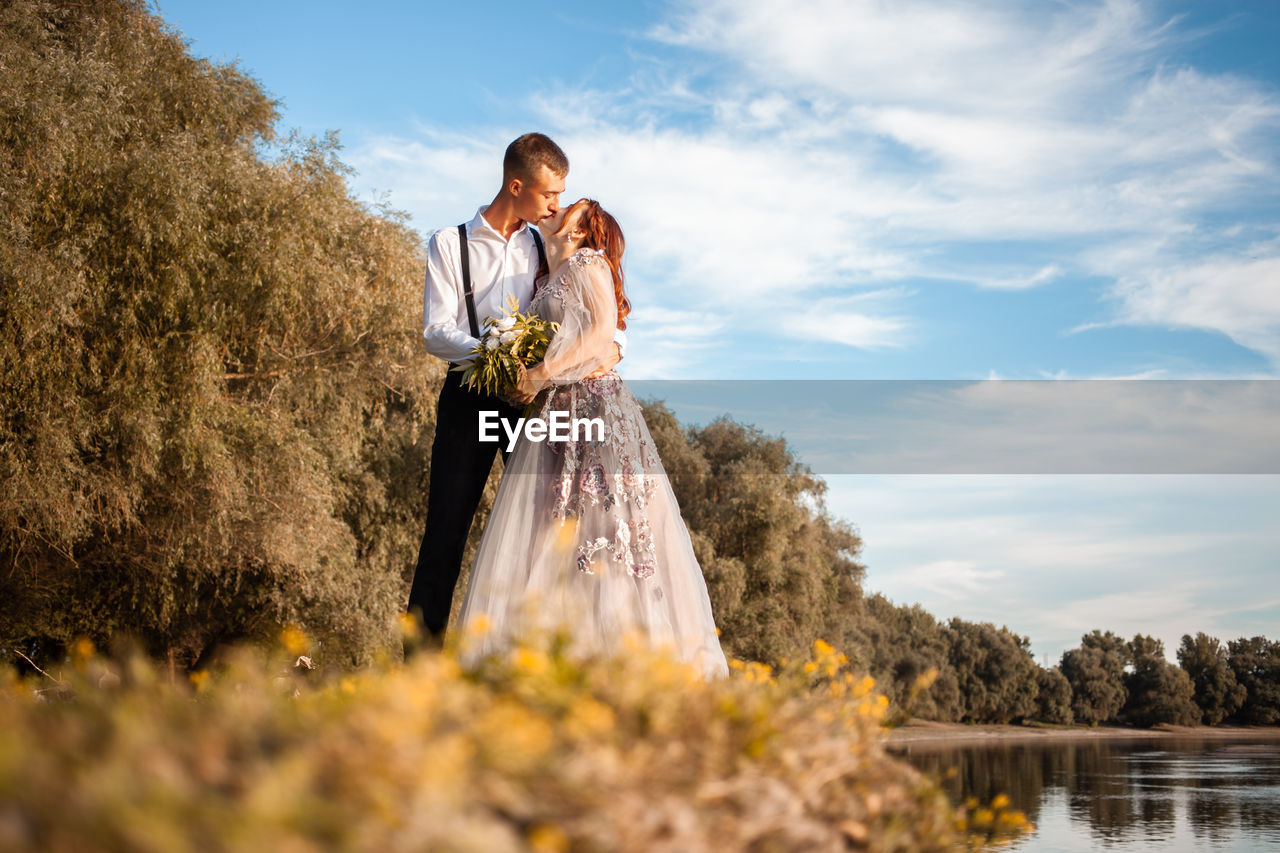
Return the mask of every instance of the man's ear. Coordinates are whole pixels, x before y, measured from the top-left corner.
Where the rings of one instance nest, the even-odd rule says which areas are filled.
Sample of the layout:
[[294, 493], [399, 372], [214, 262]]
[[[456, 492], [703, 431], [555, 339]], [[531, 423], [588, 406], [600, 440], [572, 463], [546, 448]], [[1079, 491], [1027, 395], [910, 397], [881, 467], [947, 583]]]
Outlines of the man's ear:
[[508, 184], [508, 190], [512, 196], [518, 197], [523, 187], [523, 182], [521, 178], [515, 177], [510, 180]]

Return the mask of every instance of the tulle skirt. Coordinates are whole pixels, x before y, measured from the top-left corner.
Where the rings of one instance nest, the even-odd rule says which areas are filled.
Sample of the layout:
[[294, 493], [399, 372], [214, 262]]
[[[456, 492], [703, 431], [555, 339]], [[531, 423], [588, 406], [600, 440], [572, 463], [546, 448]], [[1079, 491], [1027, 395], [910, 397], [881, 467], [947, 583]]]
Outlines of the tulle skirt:
[[[727, 661], [719, 642], [706, 585], [679, 508], [636, 399], [615, 371], [606, 375], [548, 389], [534, 399], [534, 415], [551, 424], [560, 423], [558, 440], [534, 441], [522, 434], [510, 456], [476, 555], [458, 623], [460, 663], [469, 667], [487, 655], [506, 650], [514, 636], [562, 630], [568, 637], [570, 654], [610, 656], [625, 653], [628, 641], [639, 641], [693, 665], [707, 678], [728, 676]], [[571, 426], [576, 419], [580, 426], [575, 437]]]

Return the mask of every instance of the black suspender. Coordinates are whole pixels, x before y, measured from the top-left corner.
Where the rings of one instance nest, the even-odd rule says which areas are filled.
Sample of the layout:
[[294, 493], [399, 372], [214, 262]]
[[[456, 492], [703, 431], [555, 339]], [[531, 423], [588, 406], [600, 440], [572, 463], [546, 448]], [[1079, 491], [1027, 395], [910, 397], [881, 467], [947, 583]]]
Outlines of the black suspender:
[[457, 226], [460, 242], [460, 258], [465, 300], [471, 334], [476, 338], [480, 337], [475, 304], [470, 274], [469, 253], [467, 241], [467, 233], [465, 223]]
[[[478, 326], [477, 315], [471, 279], [466, 224], [459, 224], [457, 228], [459, 236], [460, 254], [460, 262], [465, 300], [470, 330], [473, 337], [479, 338], [480, 334]], [[539, 266], [535, 278], [549, 273], [547, 258], [543, 242], [535, 227], [530, 226], [539, 259]]]
[[548, 262], [543, 242], [536, 227], [531, 227], [531, 233], [533, 237], [538, 255], [539, 261], [539, 266], [534, 278], [549, 274]]

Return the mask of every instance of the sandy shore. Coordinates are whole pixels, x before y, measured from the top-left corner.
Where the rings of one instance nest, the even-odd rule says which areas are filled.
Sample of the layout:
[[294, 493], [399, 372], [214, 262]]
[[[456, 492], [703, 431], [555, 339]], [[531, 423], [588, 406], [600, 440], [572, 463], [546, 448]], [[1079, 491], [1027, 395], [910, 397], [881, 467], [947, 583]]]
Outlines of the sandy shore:
[[1050, 727], [1011, 725], [971, 725], [956, 723], [942, 723], [915, 719], [889, 732], [887, 745], [892, 749], [899, 747], [915, 751], [920, 748], [942, 748], [1002, 745], [1008, 743], [1053, 743], [1088, 740], [1156, 740], [1161, 739], [1249, 741], [1280, 744], [1280, 726], [1262, 727], [1222, 726], [1217, 727], [1160, 725], [1150, 730], [1117, 726], [1089, 726]]

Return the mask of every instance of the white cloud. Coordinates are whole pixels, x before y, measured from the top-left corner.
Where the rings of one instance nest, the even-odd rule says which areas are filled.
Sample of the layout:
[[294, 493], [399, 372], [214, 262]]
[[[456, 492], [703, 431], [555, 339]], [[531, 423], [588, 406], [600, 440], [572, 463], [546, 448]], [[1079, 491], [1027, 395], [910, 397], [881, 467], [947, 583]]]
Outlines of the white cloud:
[[1114, 291], [1120, 303], [1119, 318], [1130, 324], [1205, 329], [1224, 333], [1241, 345], [1263, 353], [1280, 365], [1280, 253], [1273, 248], [1270, 255], [1259, 257], [1219, 256], [1197, 263], [1123, 274]]
[[686, 374], [689, 358], [716, 357], [717, 338], [724, 324], [715, 316], [692, 311], [674, 310], [654, 305], [635, 304], [640, 297], [632, 292], [633, 312], [628, 318], [628, 349], [626, 357], [618, 369], [627, 379], [678, 379]]
[[[1176, 22], [1161, 21], [1138, 0], [1063, 5], [825, 0], [722, 0], [685, 12], [675, 9], [649, 35], [681, 51], [679, 62], [645, 62], [628, 85], [613, 90], [564, 88], [535, 94], [531, 105], [572, 158], [567, 198], [591, 194], [616, 213], [627, 232], [631, 279], [653, 306], [723, 317], [724, 327], [784, 349], [826, 311], [823, 301], [898, 281], [963, 280], [991, 290], [1024, 290], [1067, 279], [1071, 269], [1112, 281], [1118, 312], [1095, 323], [1183, 325], [1220, 331], [1276, 360], [1274, 258], [1253, 264], [1200, 260], [1186, 252], [1186, 236], [1251, 199], [1256, 208], [1279, 196], [1274, 144], [1280, 113], [1275, 93], [1246, 78], [1162, 64], [1181, 37]], [[354, 161], [366, 182], [395, 188], [394, 202], [428, 225], [491, 196], [500, 145], [517, 127], [462, 137], [424, 128], [414, 140], [374, 139], [356, 148]], [[915, 344], [915, 290], [905, 289], [873, 306], [831, 311], [851, 347], [882, 347]], [[699, 341], [670, 340], [667, 357], [715, 374]], [[951, 253], [970, 245], [1005, 245], [1007, 252], [960, 266]], [[1009, 253], [1025, 240], [1039, 244], [1033, 261], [1010, 264]], [[1229, 222], [1216, 236], [1231, 246], [1232, 240]]]
[[1040, 268], [1030, 275], [1012, 276], [1007, 276], [996, 278], [976, 278], [975, 283], [980, 287], [986, 289], [1014, 291], [1032, 289], [1059, 279], [1063, 276], [1065, 272], [1062, 267], [1056, 264], [1049, 264]]
[[674, 387], [669, 393], [672, 406], [684, 405], [687, 395], [718, 399], [735, 418], [787, 436], [798, 456], [818, 473], [1104, 473], [1256, 473], [1280, 471], [1280, 406], [1275, 382], [1078, 381], [892, 382], [749, 383], [693, 392]]
[[907, 336], [909, 319], [884, 314], [881, 305], [891, 306], [905, 294], [903, 288], [894, 287], [861, 292], [842, 296], [790, 300], [791, 305], [777, 305], [780, 310], [776, 320], [777, 332], [799, 340], [816, 341], [870, 349], [902, 346]]
[[1056, 15], [1044, 15], [1040, 4], [1024, 4], [913, 2], [882, 3], [871, 0], [721, 0], [703, 5], [654, 31], [658, 38], [735, 57], [759, 77], [781, 86], [807, 87], [817, 85], [863, 103], [916, 103], [983, 111], [1027, 112], [1060, 102], [1078, 89], [1081, 76], [1104, 79], [1125, 73], [1161, 40], [1160, 28], [1151, 26], [1139, 3], [1127, 2], [1059, 7]]
[[470, 136], [440, 131], [420, 125], [412, 139], [396, 136], [378, 136], [367, 138], [354, 146], [347, 158], [356, 170], [360, 186], [389, 192], [391, 205], [411, 213], [418, 229], [424, 234], [436, 228], [469, 220], [477, 207], [491, 199], [501, 182], [501, 164], [505, 136], [500, 133]]
[[1171, 658], [1181, 634], [1204, 631], [1222, 639], [1273, 633], [1280, 593], [1274, 562], [1280, 534], [1265, 522], [1280, 508], [1280, 478], [1273, 476], [912, 476], [828, 476], [827, 505], [835, 515], [856, 521], [865, 544], [866, 586], [900, 603], [919, 603], [941, 619], [956, 615], [971, 621], [990, 621], [1030, 637], [1037, 655], [1055, 664], [1063, 650], [1079, 645], [1080, 635], [1098, 627], [1130, 638], [1141, 631], [1162, 639]]
[[990, 589], [991, 583], [1001, 578], [1004, 573], [998, 570], [983, 570], [975, 560], [941, 559], [910, 567], [899, 573], [897, 581], [940, 595], [952, 597], [962, 593], [965, 598], [983, 594]]
[[[1043, 616], [1047, 631], [1063, 638], [1064, 646], [1078, 647], [1080, 636], [1094, 629], [1111, 630], [1128, 639], [1139, 633], [1152, 636], [1163, 642], [1167, 659], [1176, 660], [1176, 653], [1182, 633], [1215, 632], [1214, 615], [1207, 612], [1201, 603], [1206, 583], [1188, 579], [1181, 579], [1173, 583], [1140, 590], [1129, 590], [1064, 601], [1046, 611]], [[1052, 662], [1060, 658], [1060, 652]]]

